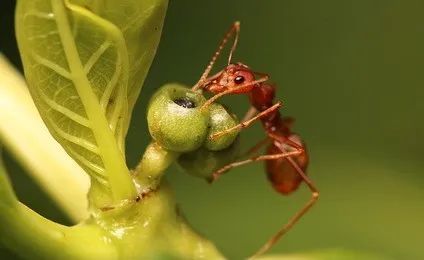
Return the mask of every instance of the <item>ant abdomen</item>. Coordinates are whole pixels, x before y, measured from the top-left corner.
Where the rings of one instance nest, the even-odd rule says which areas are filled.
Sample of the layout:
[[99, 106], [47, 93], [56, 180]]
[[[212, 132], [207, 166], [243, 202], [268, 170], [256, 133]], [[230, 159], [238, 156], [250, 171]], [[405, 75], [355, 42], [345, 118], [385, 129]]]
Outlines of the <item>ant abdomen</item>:
[[[303, 178], [299, 174], [297, 170], [290, 161], [286, 158], [278, 158], [280, 159], [266, 161], [265, 166], [268, 179], [271, 183], [274, 189], [278, 192], [284, 195], [288, 195], [296, 190], [302, 182]], [[309, 160], [307, 152], [305, 145], [301, 140], [299, 136], [292, 134], [289, 138], [290, 140], [295, 142], [303, 147], [304, 152], [296, 156], [291, 156], [292, 159], [302, 171], [306, 173], [306, 169], [308, 165]], [[278, 154], [282, 152], [280, 148], [276, 144], [272, 143], [267, 149], [267, 154]], [[295, 151], [296, 149], [286, 144], [282, 144], [283, 149], [287, 152]]]

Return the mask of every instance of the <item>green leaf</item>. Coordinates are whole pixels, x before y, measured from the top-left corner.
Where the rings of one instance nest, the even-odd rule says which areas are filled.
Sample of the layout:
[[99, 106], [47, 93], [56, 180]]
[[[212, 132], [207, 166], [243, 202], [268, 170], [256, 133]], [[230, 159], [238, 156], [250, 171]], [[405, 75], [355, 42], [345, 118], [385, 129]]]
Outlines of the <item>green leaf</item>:
[[98, 1], [22, 0], [18, 2], [16, 17], [16, 29], [18, 42], [30, 91], [43, 119], [51, 133], [65, 149], [84, 169], [102, 190], [110, 190], [115, 200], [124, 199], [134, 195], [135, 190], [125, 163], [124, 143], [132, 109], [157, 47], [167, 3], [165, 0], [132, 1]]
[[128, 63], [126, 50], [122, 36], [116, 27], [83, 8], [56, 0], [50, 1], [22, 1], [18, 3], [16, 25], [17, 35], [26, 76], [31, 93], [43, 119], [52, 134], [65, 149], [90, 175], [92, 179], [105, 186], [110, 186], [115, 199], [129, 198], [132, 190], [124, 187], [131, 187], [130, 180], [122, 151], [123, 118], [127, 116], [127, 107], [126, 91], [128, 79]]
[[[129, 72], [128, 95], [128, 111], [130, 115], [138, 97], [147, 74], [156, 52], [157, 47], [159, 43], [168, 2], [167, 0], [103, 0], [91, 1], [77, 0], [72, 2], [88, 8], [101, 17], [109, 21], [115, 25], [120, 29], [125, 40], [130, 68]], [[128, 128], [129, 119], [126, 125]]]

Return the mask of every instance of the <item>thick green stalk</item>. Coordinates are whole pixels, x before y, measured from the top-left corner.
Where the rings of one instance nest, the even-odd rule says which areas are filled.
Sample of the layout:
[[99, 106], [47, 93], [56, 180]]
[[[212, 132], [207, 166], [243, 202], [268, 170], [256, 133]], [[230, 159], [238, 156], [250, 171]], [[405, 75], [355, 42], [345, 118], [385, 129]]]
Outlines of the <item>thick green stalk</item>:
[[155, 142], [151, 142], [153, 143], [149, 144], [141, 160], [134, 171], [133, 170], [133, 175], [135, 179], [140, 186], [143, 193], [148, 192], [156, 189], [159, 185], [164, 172], [169, 166], [180, 154], [180, 153], [167, 150], [163, 148]]
[[96, 225], [84, 225], [72, 227], [63, 226], [46, 219], [36, 213], [21, 203], [13, 207], [0, 207], [0, 239], [1, 243], [22, 257], [29, 259], [102, 259], [108, 258], [117, 259], [116, 249], [113, 243], [108, 242], [108, 234]]
[[[102, 240], [105, 234], [97, 225], [86, 226], [66, 227], [46, 219], [36, 213], [18, 201], [11, 185], [8, 179], [5, 169], [0, 159], [0, 243], [12, 250], [22, 257], [30, 259], [88, 259], [91, 254], [93, 258], [97, 256], [105, 257], [109, 255], [113, 255], [115, 249], [113, 245], [109, 245]], [[91, 247], [86, 247], [86, 243], [90, 243]]]

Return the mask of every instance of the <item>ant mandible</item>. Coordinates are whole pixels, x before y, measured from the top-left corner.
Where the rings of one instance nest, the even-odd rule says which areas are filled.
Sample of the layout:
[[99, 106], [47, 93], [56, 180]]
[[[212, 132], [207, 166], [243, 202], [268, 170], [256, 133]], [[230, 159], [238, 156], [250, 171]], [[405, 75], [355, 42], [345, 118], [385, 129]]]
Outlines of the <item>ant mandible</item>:
[[[237, 45], [240, 27], [240, 22], [235, 22], [226, 34], [202, 76], [192, 90], [204, 90], [215, 94], [202, 107], [207, 107], [221, 97], [228, 94], [248, 94], [251, 107], [241, 123], [231, 128], [215, 134], [210, 138], [216, 138], [227, 133], [247, 127], [256, 120], [260, 120], [267, 135], [266, 139], [260, 142], [251, 149], [248, 154], [255, 153], [263, 146], [270, 142], [265, 155], [258, 156], [245, 160], [231, 163], [214, 172], [212, 176], [211, 182], [232, 168], [253, 162], [265, 161], [267, 177], [276, 191], [283, 195], [288, 195], [297, 189], [303, 180], [311, 190], [311, 198], [292, 218], [255, 253], [253, 257], [260, 255], [270, 249], [283, 235], [289, 231], [304, 214], [312, 207], [319, 197], [319, 192], [312, 180], [305, 173], [309, 159], [305, 144], [299, 136], [291, 131], [294, 119], [289, 117], [282, 117], [279, 110], [283, 103], [279, 102], [274, 103], [275, 93], [275, 86], [265, 82], [270, 78], [267, 74], [252, 71], [249, 67], [241, 63], [232, 64], [231, 59]], [[225, 45], [235, 32], [234, 41], [229, 54], [227, 66], [222, 70], [210, 77], [208, 76], [213, 66]], [[256, 75], [260, 76], [257, 80]]]

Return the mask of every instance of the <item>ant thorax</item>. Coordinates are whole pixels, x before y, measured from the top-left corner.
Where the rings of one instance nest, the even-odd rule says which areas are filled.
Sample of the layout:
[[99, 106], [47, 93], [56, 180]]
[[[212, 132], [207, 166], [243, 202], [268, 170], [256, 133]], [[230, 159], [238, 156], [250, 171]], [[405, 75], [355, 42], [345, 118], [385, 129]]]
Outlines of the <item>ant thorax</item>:
[[259, 111], [263, 111], [267, 109], [273, 105], [274, 104], [275, 90], [275, 86], [265, 83], [264, 83], [256, 85], [252, 90], [249, 96], [251, 104]]
[[279, 111], [272, 111], [272, 112], [264, 116], [260, 119], [263, 125], [263, 126], [267, 132], [272, 132], [281, 134], [285, 135], [289, 132], [285, 125], [283, 123], [281, 119], [281, 115]]

